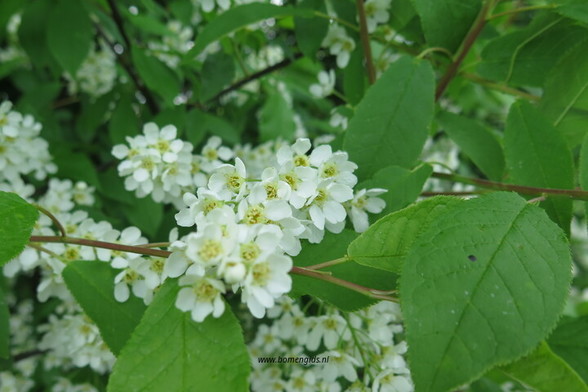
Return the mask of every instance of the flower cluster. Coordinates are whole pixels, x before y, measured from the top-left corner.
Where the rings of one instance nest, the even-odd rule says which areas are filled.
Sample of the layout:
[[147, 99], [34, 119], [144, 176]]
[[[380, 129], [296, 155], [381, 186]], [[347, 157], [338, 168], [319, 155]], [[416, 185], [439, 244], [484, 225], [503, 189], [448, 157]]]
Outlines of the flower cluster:
[[[408, 367], [404, 357], [408, 347], [402, 339], [402, 318], [398, 304], [382, 302], [364, 310], [346, 314], [326, 304], [321, 304], [322, 314], [307, 316], [298, 304], [288, 297], [283, 297], [276, 306], [268, 310], [268, 317], [273, 323], [260, 325], [254, 338], [249, 345], [253, 368], [251, 376], [252, 391], [282, 390], [291, 391], [367, 391], [382, 392], [387, 391], [410, 392], [414, 390]], [[318, 359], [312, 366], [273, 364], [263, 363], [262, 358], [295, 358], [303, 359], [313, 357]]]
[[[175, 306], [182, 310], [191, 312], [194, 320], [200, 321], [209, 315], [219, 317], [224, 311], [223, 293], [241, 291], [241, 298], [255, 317], [263, 317], [266, 309], [272, 307], [277, 299], [292, 288], [289, 272], [293, 265], [290, 257], [299, 254], [303, 238], [315, 243], [322, 241], [325, 230], [338, 233], [344, 229], [348, 215], [357, 232], [368, 228], [368, 212], [380, 213], [386, 204], [378, 196], [385, 190], [377, 189], [353, 191], [358, 179], [353, 173], [357, 167], [344, 152], [334, 152], [328, 144], [313, 147], [309, 139], [299, 139], [291, 145], [280, 142], [269, 142], [254, 148], [248, 145], [237, 146], [232, 150], [221, 145], [219, 137], [210, 138], [199, 155], [192, 155], [192, 144], [176, 139], [174, 126], [165, 126], [160, 131], [154, 123], [145, 124], [143, 134], [127, 140], [130, 144], [114, 146], [113, 154], [123, 161], [118, 165], [119, 175], [126, 176], [125, 183], [127, 189], [136, 191], [140, 197], [151, 193], [155, 201], [170, 200], [175, 201], [182, 192], [183, 207], [176, 216], [177, 224], [184, 227], [196, 226], [198, 230], [172, 243], [170, 258], [157, 266], [149, 259], [139, 257], [125, 261], [125, 266], [112, 265], [129, 271], [116, 284], [129, 283], [134, 293], [146, 300], [156, 287], [169, 277], [178, 277], [181, 287]], [[130, 290], [120, 288], [116, 298], [125, 301]], [[148, 271], [160, 271], [150, 277]], [[130, 282], [141, 282], [139, 288]], [[234, 164], [227, 163], [234, 156]], [[196, 188], [195, 193], [185, 191]]]
[[0, 104], [0, 181], [18, 181], [21, 175], [33, 173], [36, 179], [41, 180], [45, 178], [48, 173], [55, 173], [57, 168], [51, 161], [51, 157], [48, 150], [48, 143], [39, 136], [42, 126], [30, 115], [24, 115], [12, 109], [12, 102], [5, 101]]
[[173, 20], [167, 23], [167, 28], [169, 31], [169, 35], [163, 35], [161, 42], [152, 41], [148, 43], [148, 47], [155, 55], [158, 58], [172, 68], [176, 68], [180, 62], [180, 56], [190, 50], [194, 46], [193, 37], [193, 29], [187, 26], [183, 26], [181, 22]]
[[200, 174], [198, 160], [192, 155], [193, 145], [176, 138], [177, 130], [173, 125], [165, 126], [160, 130], [155, 123], [146, 123], [143, 129], [143, 134], [135, 137], [127, 137], [128, 146], [124, 144], [114, 146], [112, 151], [113, 155], [122, 161], [118, 166], [119, 175], [125, 177], [125, 188], [136, 193], [137, 197], [145, 197], [149, 193], [156, 202], [173, 202], [178, 204], [181, 196], [185, 191], [201, 184], [204, 179]]
[[344, 229], [348, 212], [356, 229], [365, 230], [368, 224], [366, 211], [379, 212], [384, 208], [384, 202], [377, 197], [383, 189], [361, 190], [354, 195], [353, 188], [358, 181], [353, 172], [357, 167], [344, 152], [333, 152], [329, 145], [320, 145], [311, 150], [312, 145], [309, 139], [298, 139], [293, 145], [282, 144], [274, 154], [264, 157], [265, 167], [257, 177], [240, 158], [235, 158], [235, 164], [220, 164], [211, 173], [207, 186], [199, 188], [195, 194], [187, 193], [182, 197], [186, 206], [176, 216], [178, 225], [186, 227], [196, 226], [198, 230], [171, 244], [172, 255], [164, 266], [164, 276], [179, 277], [181, 287], [175, 306], [184, 311], [191, 311], [193, 320], [201, 321], [210, 314], [217, 318], [225, 311], [221, 295], [229, 290], [241, 292], [241, 298], [255, 317], [262, 318], [266, 310], [274, 305], [275, 300], [291, 289], [291, 279], [288, 274], [293, 265], [290, 257], [300, 253], [302, 238], [315, 243], [322, 241], [325, 229], [337, 233]]
[[74, 76], [66, 73], [64, 77], [69, 81], [68, 89], [71, 95], [79, 90], [95, 98], [103, 95], [111, 91], [117, 78], [116, 61], [115, 55], [106, 43], [102, 42], [98, 45], [100, 50], [93, 48], [83, 62]]

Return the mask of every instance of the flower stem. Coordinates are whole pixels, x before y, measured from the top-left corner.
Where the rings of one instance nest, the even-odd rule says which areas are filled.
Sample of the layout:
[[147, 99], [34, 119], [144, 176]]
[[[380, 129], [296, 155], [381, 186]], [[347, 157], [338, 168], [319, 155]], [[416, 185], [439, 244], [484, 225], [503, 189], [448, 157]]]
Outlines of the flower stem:
[[339, 286], [349, 289], [374, 299], [385, 300], [393, 302], [397, 302], [396, 298], [389, 296], [393, 291], [386, 291], [378, 290], [363, 286], [329, 275], [324, 274], [320, 271], [316, 271], [305, 268], [297, 267], [293, 267], [289, 273], [306, 276], [326, 281]]
[[315, 16], [326, 19], [334, 21], [351, 29], [357, 32], [361, 31], [360, 30], [359, 27], [353, 24], [335, 16], [331, 16], [322, 12], [318, 11], [315, 11], [314, 14]]
[[50, 218], [54, 225], [56, 226], [62, 237], [66, 237], [66, 231], [63, 226], [57, 218], [49, 211], [43, 207], [37, 204], [33, 204], [35, 208], [45, 215]]
[[319, 270], [328, 267], [344, 263], [350, 260], [349, 256], [345, 256], [340, 258], [339, 258], [325, 262], [305, 267], [303, 268], [310, 270]]

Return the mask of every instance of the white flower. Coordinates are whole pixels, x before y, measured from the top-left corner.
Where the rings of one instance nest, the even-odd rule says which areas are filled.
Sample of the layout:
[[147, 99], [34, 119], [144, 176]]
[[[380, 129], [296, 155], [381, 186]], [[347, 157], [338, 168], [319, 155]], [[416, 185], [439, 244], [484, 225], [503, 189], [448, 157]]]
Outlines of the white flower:
[[317, 378], [314, 370], [312, 369], [295, 368], [292, 372], [289, 380], [286, 386], [286, 391], [291, 392], [316, 392], [316, 384]]
[[272, 253], [264, 260], [256, 260], [251, 266], [248, 274], [242, 285], [242, 302], [246, 303], [253, 316], [260, 318], [264, 316], [266, 308], [271, 308], [275, 303], [275, 299], [290, 291], [292, 282], [289, 272], [293, 264], [292, 259], [288, 256], [277, 253]]
[[251, 203], [256, 204], [263, 203], [268, 200], [281, 199], [288, 200], [290, 197], [291, 188], [287, 182], [281, 180], [275, 167], [269, 167], [262, 172], [261, 181], [252, 187], [249, 199]]
[[224, 206], [226, 201], [231, 199], [223, 199], [220, 195], [215, 192], [205, 188], [199, 188], [197, 191], [197, 196], [191, 193], [185, 193], [183, 196], [183, 202], [187, 207], [180, 210], [175, 216], [178, 226], [189, 227], [195, 225], [197, 221], [201, 221], [209, 213], [213, 210]]
[[319, 84], [312, 84], [310, 87], [310, 91], [312, 95], [318, 98], [326, 97], [332, 94], [335, 86], [335, 75], [334, 70], [329, 70], [329, 72], [324, 71], [320, 71], [318, 75]]
[[208, 172], [212, 171], [225, 162], [229, 160], [233, 157], [233, 153], [228, 147], [221, 146], [222, 140], [217, 136], [211, 136], [208, 140], [202, 150], [201, 154], [203, 159], [201, 163], [202, 169]]
[[399, 375], [395, 374], [393, 370], [384, 370], [375, 377], [372, 388], [372, 392], [411, 392], [415, 389], [409, 378], [403, 375]]
[[309, 213], [313, 223], [319, 230], [323, 230], [325, 226], [325, 222], [336, 224], [344, 221], [347, 215], [342, 203], [353, 198], [352, 190], [349, 186], [328, 181], [323, 181], [319, 186], [316, 195], [311, 199], [310, 204]]
[[385, 201], [377, 197], [376, 197], [388, 191], [380, 188], [374, 188], [369, 190], [363, 189], [357, 192], [356, 193], [353, 199], [350, 203], [350, 217], [352, 221], [355, 232], [365, 232], [369, 226], [368, 216], [367, 212], [375, 214], [380, 213], [385, 207]]
[[389, 16], [388, 9], [390, 8], [391, 0], [367, 0], [364, 5], [368, 32], [372, 33], [376, 30], [377, 24], [385, 23], [389, 21]]
[[333, 153], [330, 145], [320, 145], [314, 149], [310, 156], [310, 163], [318, 168], [318, 176], [321, 180], [330, 179], [339, 183], [352, 187], [357, 183], [357, 178], [352, 172], [358, 168], [356, 164], [348, 160], [348, 154], [345, 152], [337, 152]]
[[360, 367], [360, 364], [358, 360], [341, 350], [331, 350], [333, 351], [328, 351], [322, 354], [324, 356], [329, 356], [329, 362], [323, 365], [322, 377], [327, 381], [333, 381], [342, 376], [350, 382], [354, 382], [357, 378], [356, 367]]
[[334, 349], [340, 340], [349, 340], [351, 336], [346, 322], [344, 318], [337, 314], [319, 316], [316, 324], [309, 333], [306, 343], [307, 348], [313, 351], [317, 350], [322, 340], [327, 349]]
[[182, 287], [177, 296], [175, 304], [177, 308], [185, 312], [190, 311], [192, 319], [197, 322], [203, 321], [211, 313], [216, 319], [224, 313], [225, 305], [221, 295], [226, 292], [224, 284], [219, 280], [212, 278], [193, 275], [186, 275], [180, 278], [179, 283]]
[[129, 299], [130, 291], [129, 286], [130, 286], [134, 295], [149, 303], [152, 296], [152, 290], [147, 285], [144, 276], [139, 271], [146, 268], [142, 265], [148, 262], [141, 257], [135, 257], [130, 259], [120, 259], [121, 263], [116, 268], [121, 268], [123, 269], [115, 278], [114, 296], [117, 301], [121, 302], [125, 302]]
[[345, 68], [349, 61], [351, 52], [355, 49], [355, 42], [350, 38], [347, 35], [344, 28], [336, 24], [331, 24], [327, 33], [322, 43], [322, 46], [328, 47], [331, 54], [337, 56], [337, 66], [340, 68]]
[[247, 184], [246, 180], [247, 176], [245, 165], [239, 158], [235, 158], [235, 165], [225, 164], [218, 166], [210, 177], [208, 185], [210, 189], [220, 195], [220, 197], [229, 199], [236, 195], [235, 200], [240, 200], [247, 188]]

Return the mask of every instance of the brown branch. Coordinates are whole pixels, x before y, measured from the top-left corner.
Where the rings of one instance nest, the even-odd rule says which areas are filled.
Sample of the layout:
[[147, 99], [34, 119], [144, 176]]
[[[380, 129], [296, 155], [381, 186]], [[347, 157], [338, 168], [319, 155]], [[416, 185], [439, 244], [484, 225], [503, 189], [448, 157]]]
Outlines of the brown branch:
[[211, 102], [217, 100], [221, 97], [231, 92], [236, 90], [250, 82], [260, 78], [268, 74], [280, 69], [284, 68], [288, 66], [303, 56], [303, 53], [295, 53], [292, 58], [287, 58], [273, 65], [252, 74], [238, 81], [227, 87], [208, 100], [207, 102]]
[[129, 75], [133, 83], [140, 92], [145, 98], [148, 107], [152, 114], [155, 114], [159, 112], [159, 108], [156, 99], [148, 88], [141, 81], [134, 67], [133, 67], [130, 55], [132, 49], [132, 45], [129, 37], [124, 27], [124, 23], [119, 11], [114, 1], [115, 0], [107, 0], [115, 23], [123, 39], [126, 49], [123, 53], [118, 53], [115, 49], [115, 45], [110, 40], [107, 35], [98, 24], [94, 24], [98, 32], [104, 40], [110, 47], [112, 51], [116, 56], [119, 62]]
[[523, 194], [538, 196], [547, 195], [565, 197], [580, 200], [588, 200], [588, 191], [578, 190], [536, 187], [502, 183], [488, 180], [467, 177], [455, 174], [442, 173], [438, 172], [433, 172], [432, 177], [456, 182], [474, 185], [485, 188], [497, 190], [512, 191]]
[[370, 84], [374, 84], [376, 79], [376, 74], [372, 56], [370, 42], [364, 5], [364, 0], [356, 0], [356, 7], [357, 9], [360, 27], [360, 38], [361, 38], [364, 55], [368, 75], [368, 79]]
[[166, 258], [170, 256], [171, 252], [158, 249], [153, 249], [138, 245], [136, 246], [119, 244], [81, 238], [54, 236], [30, 236], [30, 242], [42, 242], [63, 243], [109, 249], [132, 253]]
[[435, 98], [437, 101], [441, 97], [448, 86], [457, 73], [463, 61], [479, 35], [486, 24], [487, 18], [496, 0], [486, 0], [475, 21], [460, 46], [460, 50], [455, 59], [449, 66], [439, 82], [436, 91]]
[[48, 352], [50, 350], [42, 350], [37, 349], [29, 351], [28, 351], [16, 354], [13, 356], [13, 361], [16, 362], [27, 359], [31, 357], [44, 354]]
[[38, 210], [45, 215], [50, 218], [50, 219], [57, 228], [63, 238], [66, 236], [66, 231], [65, 229], [59, 220], [49, 211], [43, 207], [37, 204], [34, 204], [34, 207]]

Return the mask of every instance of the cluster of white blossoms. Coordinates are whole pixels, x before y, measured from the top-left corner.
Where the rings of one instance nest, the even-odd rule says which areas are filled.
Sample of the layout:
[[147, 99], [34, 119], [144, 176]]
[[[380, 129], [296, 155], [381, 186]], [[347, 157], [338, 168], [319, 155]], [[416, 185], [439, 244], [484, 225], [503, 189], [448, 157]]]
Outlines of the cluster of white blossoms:
[[[61, 304], [49, 318], [48, 323], [40, 325], [37, 332], [41, 334], [41, 338], [36, 349], [49, 350], [43, 357], [43, 362], [46, 368], [58, 367], [64, 369], [88, 366], [98, 373], [106, 373], [111, 369], [115, 359], [103, 341], [96, 326], [84, 315], [64, 283], [61, 273], [68, 263], [75, 260], [110, 260], [107, 256], [109, 251], [71, 244], [48, 243], [39, 248], [31, 247], [25, 249], [21, 254], [4, 265], [3, 270], [4, 275], [11, 278], [21, 274], [29, 274], [35, 269], [40, 269], [40, 280], [36, 289], [39, 302], [45, 302], [52, 298], [61, 300]], [[93, 188], [81, 182], [75, 184], [71, 181], [52, 178], [49, 182], [47, 192], [37, 200], [31, 200], [30, 195], [27, 199], [38, 204], [51, 213], [60, 221], [67, 235], [80, 238], [106, 240], [115, 237], [111, 225], [106, 222], [94, 222], [85, 211], [75, 210], [77, 206], [94, 204]], [[31, 234], [36, 235], [59, 235], [50, 218], [41, 214]], [[3, 183], [4, 189], [8, 187], [10, 183]]]
[[116, 62], [115, 54], [111, 50], [108, 45], [101, 41], [97, 46], [92, 49], [82, 63], [74, 76], [67, 73], [63, 76], [69, 81], [68, 90], [70, 94], [80, 91], [86, 93], [95, 98], [103, 95], [111, 91], [114, 86], [117, 77]]
[[[272, 307], [276, 299], [291, 290], [289, 271], [293, 265], [290, 257], [299, 254], [303, 238], [315, 244], [322, 240], [325, 230], [337, 233], [343, 231], [348, 215], [356, 232], [366, 231], [368, 224], [368, 213], [380, 213], [386, 204], [378, 197], [384, 189], [352, 190], [358, 181], [353, 172], [358, 166], [349, 160], [346, 152], [334, 152], [328, 144], [313, 147], [309, 139], [298, 139], [295, 143], [269, 142], [254, 148], [248, 145], [229, 148], [222, 146], [219, 137], [210, 138], [199, 155], [192, 155], [192, 144], [176, 139], [174, 126], [165, 126], [160, 131], [154, 123], [144, 126], [144, 134], [128, 139], [129, 145], [116, 145], [112, 153], [123, 161], [118, 165], [119, 174], [125, 177], [125, 187], [143, 197], [150, 193], [156, 201], [174, 200], [182, 193], [183, 207], [176, 216], [177, 224], [184, 227], [196, 226], [198, 230], [172, 243], [170, 249], [173, 253], [167, 261], [154, 266], [155, 261], [141, 257], [130, 259], [125, 267], [132, 272], [120, 279], [130, 283], [132, 292], [139, 291], [144, 301], [168, 277], [179, 278], [180, 290], [175, 306], [184, 311], [190, 311], [194, 320], [201, 321], [210, 314], [218, 318], [224, 311], [223, 294], [229, 291], [241, 292], [241, 298], [255, 317], [263, 317], [266, 309]], [[130, 282], [139, 282], [147, 287], [136, 289]], [[127, 288], [123, 295], [117, 294], [117, 300], [127, 300]], [[163, 272], [149, 276], [147, 271]], [[234, 157], [234, 164], [227, 163]], [[141, 276], [138, 281], [131, 278]]]
[[[268, 317], [272, 323], [260, 325], [253, 340], [248, 345], [253, 367], [253, 371], [250, 378], [252, 391], [291, 391], [312, 392], [319, 391], [338, 392], [342, 391], [353, 392], [371, 391], [376, 392], [412, 392], [414, 388], [405, 358], [407, 346], [402, 339], [403, 328], [399, 305], [388, 302], [381, 302], [366, 309], [350, 313], [343, 313], [326, 304], [321, 304], [322, 315], [306, 316], [298, 304], [288, 297], [284, 297], [272, 308], [268, 310]], [[282, 363], [267, 363], [264, 359], [279, 359]], [[299, 363], [293, 363], [296, 358]]]
[[0, 104], [0, 181], [19, 181], [21, 175], [33, 174], [36, 179], [41, 180], [45, 178], [48, 173], [55, 173], [57, 168], [51, 159], [48, 149], [48, 143], [39, 136], [42, 126], [30, 115], [24, 115], [12, 109], [12, 102], [5, 101]]
[[336, 56], [336, 63], [339, 68], [345, 68], [349, 62], [351, 53], [355, 50], [355, 43], [353, 39], [348, 36], [344, 28], [336, 24], [331, 24], [327, 33], [322, 42], [322, 46], [329, 49], [329, 53]]
[[163, 35], [160, 42], [152, 41], [148, 43], [148, 47], [155, 56], [171, 68], [177, 68], [180, 62], [180, 56], [190, 50], [194, 46], [193, 35], [193, 31], [191, 27], [182, 25], [182, 23], [175, 20], [167, 22], [168, 35]]

